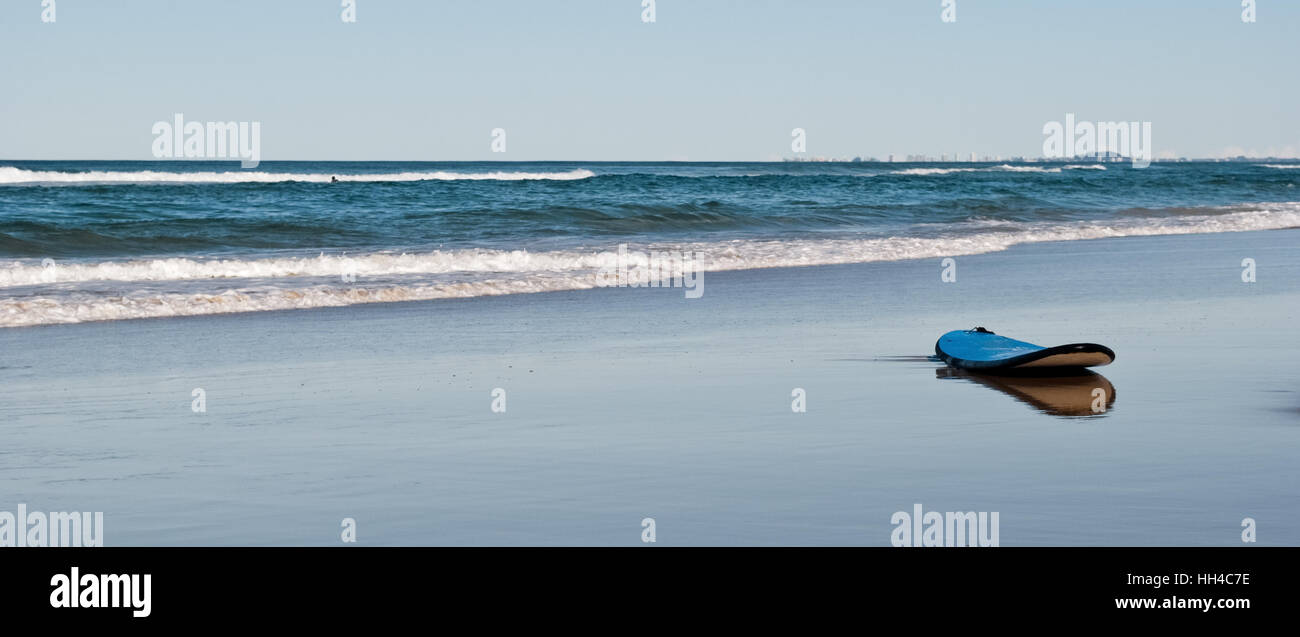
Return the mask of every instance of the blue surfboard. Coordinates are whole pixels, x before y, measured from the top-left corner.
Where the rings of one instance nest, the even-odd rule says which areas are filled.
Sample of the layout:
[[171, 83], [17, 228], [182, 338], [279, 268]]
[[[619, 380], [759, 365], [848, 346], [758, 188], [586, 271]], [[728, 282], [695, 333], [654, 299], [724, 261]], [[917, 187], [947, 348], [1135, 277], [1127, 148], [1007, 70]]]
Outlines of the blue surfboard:
[[1115, 354], [1109, 347], [1091, 343], [1079, 343], [1048, 347], [1044, 347], [998, 335], [981, 327], [968, 330], [960, 330], [947, 333], [940, 337], [935, 346], [936, 354], [948, 364], [957, 368], [980, 371], [1061, 368], [1081, 368], [1107, 365], [1114, 360]]

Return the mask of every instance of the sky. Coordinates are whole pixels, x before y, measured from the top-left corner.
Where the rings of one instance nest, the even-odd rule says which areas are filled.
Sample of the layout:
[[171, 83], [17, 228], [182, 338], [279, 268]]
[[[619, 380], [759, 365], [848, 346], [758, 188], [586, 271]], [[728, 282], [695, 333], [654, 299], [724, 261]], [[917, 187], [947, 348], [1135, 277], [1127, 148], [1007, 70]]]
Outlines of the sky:
[[[152, 159], [153, 124], [183, 112], [186, 120], [260, 122], [262, 160], [588, 160], [769, 161], [793, 156], [791, 130], [806, 130], [807, 156], [1042, 155], [1043, 125], [1072, 113], [1081, 121], [1150, 121], [1155, 157], [1300, 156], [1300, 1], [1256, 0], [1256, 22], [1242, 22], [1242, 0], [955, 0], [956, 22], [944, 22], [942, 0], [654, 0], [655, 22], [644, 22], [642, 0], [356, 0], [356, 22], [343, 22], [341, 0], [0, 0], [0, 159]], [[492, 130], [506, 131], [506, 153], [492, 152]], [[42, 22], [43, 4], [54, 3], [55, 22]]]

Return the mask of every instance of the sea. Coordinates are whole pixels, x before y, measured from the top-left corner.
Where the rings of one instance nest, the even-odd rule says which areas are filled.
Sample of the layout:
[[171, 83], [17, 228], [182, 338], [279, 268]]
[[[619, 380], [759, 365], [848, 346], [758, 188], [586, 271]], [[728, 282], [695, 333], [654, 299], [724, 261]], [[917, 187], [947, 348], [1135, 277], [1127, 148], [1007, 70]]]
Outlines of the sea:
[[598, 274], [624, 249], [697, 255], [700, 270], [714, 271], [939, 258], [1001, 251], [1018, 244], [1146, 235], [1236, 232], [1300, 227], [1300, 162], [1157, 162], [1147, 167], [1077, 160], [1061, 162], [912, 163], [374, 162], [265, 162], [250, 170], [231, 162], [145, 161], [0, 161], [0, 327], [312, 308], [358, 304], [588, 289], [602, 284]]

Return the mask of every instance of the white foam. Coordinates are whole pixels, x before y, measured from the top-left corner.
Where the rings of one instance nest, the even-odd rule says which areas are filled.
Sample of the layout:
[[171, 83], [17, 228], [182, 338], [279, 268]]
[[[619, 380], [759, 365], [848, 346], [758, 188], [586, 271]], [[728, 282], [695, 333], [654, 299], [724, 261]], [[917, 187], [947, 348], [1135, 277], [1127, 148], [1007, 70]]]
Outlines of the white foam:
[[1300, 169], [1300, 164], [1261, 164], [1257, 166], [1277, 169]]
[[[216, 259], [206, 260], [183, 258], [55, 265], [48, 269], [27, 260], [0, 265], [0, 287], [31, 286], [24, 295], [0, 299], [0, 327], [106, 320], [325, 307], [370, 303], [586, 289], [597, 286], [597, 270], [616, 264], [615, 245], [592, 249], [535, 252], [476, 249], [407, 254], [322, 255], [309, 258]], [[653, 249], [697, 253], [703, 270], [716, 271], [874, 262], [999, 252], [1017, 244], [1122, 237], [1248, 231], [1300, 227], [1300, 201], [1206, 210], [1207, 214], [1065, 223], [1008, 223], [995, 229], [972, 226], [966, 233], [932, 237], [901, 236], [854, 239], [745, 240], [654, 245]], [[103, 281], [139, 282], [133, 290], [95, 291], [94, 286]], [[356, 283], [324, 284], [312, 277], [336, 277], [344, 273], [356, 274]], [[211, 293], [212, 284], [229, 279], [224, 292]], [[370, 277], [401, 281], [366, 284]], [[186, 291], [202, 281], [207, 292]]]
[[1049, 173], [1061, 173], [1062, 167], [1019, 166], [1008, 165], [1004, 164], [994, 168], [999, 171], [1014, 172]]
[[329, 183], [335, 177], [341, 182], [398, 182], [421, 181], [496, 180], [504, 181], [527, 180], [579, 180], [595, 176], [591, 170], [579, 169], [562, 172], [517, 172], [499, 171], [472, 173], [447, 171], [368, 174], [292, 173], [246, 171], [210, 172], [171, 172], [141, 171], [125, 172], [103, 171], [74, 172], [26, 170], [10, 166], [0, 166], [0, 184], [215, 184], [300, 182]]
[[182, 257], [90, 263], [58, 262], [49, 267], [33, 263], [14, 262], [6, 266], [0, 263], [0, 288], [31, 285], [108, 281], [131, 282], [155, 282], [212, 279], [284, 279], [352, 274], [365, 277], [422, 274], [473, 273], [517, 273], [558, 272], [597, 268], [608, 265], [608, 259], [595, 252], [554, 251], [543, 252], [468, 249], [414, 254], [373, 253], [353, 256], [323, 254], [311, 258], [288, 257], [252, 259], [195, 259]]
[[290, 289], [231, 289], [219, 294], [194, 294], [178, 293], [125, 295], [107, 299], [86, 295], [75, 295], [67, 298], [45, 297], [0, 300], [0, 327], [12, 327], [142, 318], [154, 318], [346, 306], [360, 304], [472, 297], [579, 289], [594, 287], [594, 277], [504, 281], [495, 280], [434, 286], [346, 287], [339, 288], [321, 287]]
[[887, 174], [910, 175], [941, 175], [962, 172], [973, 172], [987, 170], [979, 168], [945, 168], [919, 167], [917, 168], [910, 168], [892, 172]]
[[997, 166], [983, 167], [921, 167], [909, 168], [891, 172], [885, 174], [908, 175], [942, 175], [967, 172], [1011, 172], [1034, 173], [1059, 173], [1063, 170], [1074, 170], [1078, 169], [1095, 170], [1106, 170], [1106, 166], [1099, 164], [1075, 164], [1051, 167], [1002, 164]]

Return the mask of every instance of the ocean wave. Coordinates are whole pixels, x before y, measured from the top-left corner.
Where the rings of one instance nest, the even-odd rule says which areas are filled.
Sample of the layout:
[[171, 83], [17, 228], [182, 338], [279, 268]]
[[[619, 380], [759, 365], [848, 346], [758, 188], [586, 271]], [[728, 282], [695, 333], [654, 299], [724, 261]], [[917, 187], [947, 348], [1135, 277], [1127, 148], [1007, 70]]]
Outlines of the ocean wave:
[[512, 273], [554, 272], [601, 267], [608, 264], [598, 253], [567, 251], [533, 252], [517, 250], [464, 249], [412, 254], [373, 253], [353, 256], [320, 254], [316, 257], [301, 258], [291, 257], [248, 259], [196, 259], [184, 257], [91, 263], [51, 262], [47, 265], [14, 263], [7, 267], [0, 265], [0, 288], [58, 283], [77, 283], [107, 281], [130, 282], [150, 282], [225, 279], [276, 279], [352, 275], [367, 277], [421, 274], [478, 273]]
[[982, 167], [918, 167], [889, 172], [884, 174], [901, 175], [942, 175], [969, 172], [1006, 172], [1029, 173], [1060, 173], [1064, 170], [1106, 170], [1106, 166], [1099, 164], [1074, 164], [1050, 167], [1003, 164], [998, 166]]
[[1009, 172], [1042, 173], [1058, 173], [1062, 172], [1062, 167], [1021, 166], [1004, 164], [991, 169], [993, 170]]
[[84, 294], [65, 297], [42, 297], [0, 300], [0, 328], [144, 318], [156, 318], [346, 306], [359, 304], [461, 298], [595, 288], [593, 276], [528, 280], [499, 281], [493, 280], [429, 286], [343, 287], [318, 287], [290, 289], [233, 289], [217, 294], [170, 293], [125, 295], [106, 298]]
[[[602, 248], [546, 251], [471, 249], [412, 254], [321, 255], [309, 258], [199, 259], [184, 258], [44, 266], [20, 262], [0, 266], [0, 287], [30, 286], [22, 295], [0, 299], [0, 328], [91, 321], [278, 310], [598, 288], [598, 271], [618, 265], [615, 245]], [[1300, 227], [1300, 202], [1208, 210], [1206, 214], [1065, 223], [1011, 223], [936, 237], [904, 236], [850, 239], [738, 240], [632, 246], [634, 256], [648, 250], [695, 254], [700, 271], [720, 271], [892, 261], [987, 253], [1004, 250], [1018, 244], [1138, 236], [1232, 232]], [[96, 289], [97, 281], [138, 282], [134, 288]], [[337, 283], [345, 273], [352, 275], [348, 283]], [[320, 277], [335, 277], [335, 283], [324, 283]], [[201, 282], [205, 290], [185, 289]]]
[[3, 165], [0, 169], [0, 184], [216, 184], [296, 182], [329, 183], [335, 177], [340, 182], [389, 182], [487, 180], [507, 181], [528, 180], [579, 180], [596, 176], [591, 170], [579, 169], [562, 172], [520, 172], [496, 171], [475, 173], [446, 171], [368, 174], [314, 173], [291, 173], [244, 171], [212, 172], [106, 171], [68, 172], [60, 171], [34, 171]]
[[975, 172], [989, 170], [984, 168], [946, 168], [918, 167], [916, 168], [910, 168], [891, 172], [885, 174], [908, 175], [942, 175], [963, 172]]
[[1277, 169], [1300, 169], [1300, 164], [1260, 164], [1256, 166]]

